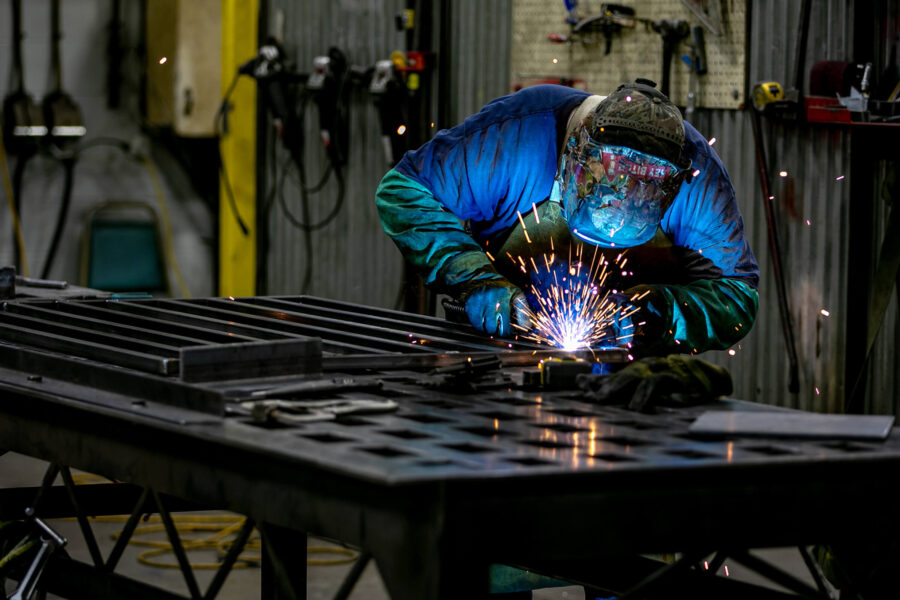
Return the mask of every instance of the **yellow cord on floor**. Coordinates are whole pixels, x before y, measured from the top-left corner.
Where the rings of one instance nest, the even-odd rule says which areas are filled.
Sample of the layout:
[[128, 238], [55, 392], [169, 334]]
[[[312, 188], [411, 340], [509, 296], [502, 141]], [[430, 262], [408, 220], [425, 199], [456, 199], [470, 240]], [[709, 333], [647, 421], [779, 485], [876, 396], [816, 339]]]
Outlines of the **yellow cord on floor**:
[[8, 169], [6, 149], [3, 140], [2, 135], [0, 135], [0, 173], [2, 173], [4, 188], [14, 229], [15, 239], [19, 252], [22, 274], [27, 277], [30, 276], [24, 240], [19, 215], [15, 208], [14, 196]]

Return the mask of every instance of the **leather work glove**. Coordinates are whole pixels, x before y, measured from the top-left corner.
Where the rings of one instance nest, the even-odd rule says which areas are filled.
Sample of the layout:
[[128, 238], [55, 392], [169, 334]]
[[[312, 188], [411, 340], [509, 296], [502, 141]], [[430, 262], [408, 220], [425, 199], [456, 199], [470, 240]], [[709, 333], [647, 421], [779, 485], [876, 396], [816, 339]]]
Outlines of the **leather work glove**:
[[711, 402], [722, 396], [733, 392], [731, 374], [725, 369], [699, 359], [673, 354], [665, 357], [648, 357], [633, 361], [619, 371], [605, 376], [583, 374], [577, 377], [578, 386], [587, 393], [588, 398], [603, 404], [626, 404], [630, 410], [652, 413], [656, 406], [689, 406]]
[[511, 335], [513, 330], [512, 323], [524, 324], [528, 322], [527, 312], [528, 304], [524, 293], [517, 287], [507, 282], [495, 282], [477, 288], [465, 298], [465, 310], [470, 322], [474, 328], [492, 335], [497, 335], [502, 337]]

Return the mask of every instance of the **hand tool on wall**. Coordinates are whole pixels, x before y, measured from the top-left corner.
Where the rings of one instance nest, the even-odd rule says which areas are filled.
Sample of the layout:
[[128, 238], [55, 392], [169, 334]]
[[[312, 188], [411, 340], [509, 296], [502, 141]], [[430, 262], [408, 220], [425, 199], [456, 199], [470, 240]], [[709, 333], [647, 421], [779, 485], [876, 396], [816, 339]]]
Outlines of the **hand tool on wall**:
[[663, 44], [662, 59], [662, 82], [660, 87], [660, 91], [667, 96], [670, 94], [670, 75], [672, 58], [676, 48], [680, 42], [690, 34], [690, 28], [687, 21], [678, 19], [661, 19], [650, 23], [652, 29], [661, 36]]
[[378, 111], [386, 162], [389, 166], [393, 166], [408, 148], [407, 141], [409, 137], [404, 135], [407, 129], [405, 112], [407, 96], [402, 83], [397, 76], [394, 62], [390, 60], [379, 60], [375, 65], [368, 89], [374, 98], [374, 103]]
[[722, 35], [723, 31], [723, 26], [721, 16], [721, 0], [682, 0], [682, 4], [691, 11], [708, 31], [712, 34], [718, 36]]
[[687, 103], [685, 117], [690, 121], [692, 118], [697, 104], [699, 93], [699, 76], [707, 73], [707, 62], [703, 29], [698, 26], [692, 27], [692, 35], [691, 52], [689, 56], [683, 56], [690, 70], [689, 90], [687, 96]]

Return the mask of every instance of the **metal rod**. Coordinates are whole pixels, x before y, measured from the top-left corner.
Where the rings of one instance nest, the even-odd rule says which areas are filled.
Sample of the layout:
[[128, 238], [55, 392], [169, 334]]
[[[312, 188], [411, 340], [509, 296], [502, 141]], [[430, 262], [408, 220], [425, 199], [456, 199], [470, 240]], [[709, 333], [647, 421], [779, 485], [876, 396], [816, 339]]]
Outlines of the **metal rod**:
[[255, 523], [249, 518], [245, 518], [241, 528], [237, 536], [231, 545], [213, 579], [210, 583], [204, 596], [204, 600], [212, 600], [218, 594], [233, 566], [239, 557], [249, 538], [252, 532], [255, 527]]
[[328, 332], [329, 336], [339, 332], [352, 332], [356, 338], [359, 334], [377, 340], [382, 344], [400, 345], [405, 348], [410, 344], [409, 337], [427, 340], [429, 346], [447, 350], [458, 350], [462, 348], [475, 348], [489, 350], [499, 347], [505, 347], [507, 343], [499, 341], [492, 343], [487, 336], [470, 336], [472, 340], [465, 344], [448, 336], [451, 332], [446, 328], [438, 328], [432, 327], [430, 331], [422, 331], [418, 328], [412, 330], [407, 323], [393, 321], [373, 323], [371, 318], [361, 314], [338, 313], [334, 314], [321, 314], [322, 310], [305, 312], [281, 311], [276, 312], [244, 302], [233, 302], [211, 299], [203, 302], [210, 306], [268, 319], [272, 319], [306, 327], [313, 327]]
[[104, 568], [107, 572], [113, 572], [139, 523], [142, 514], [144, 514], [144, 507], [149, 496], [149, 489], [143, 488], [135, 506], [118, 537], [115, 544], [106, 561]]
[[139, 328], [151, 329], [158, 332], [164, 332], [179, 336], [183, 336], [202, 340], [206, 343], [232, 343], [236, 341], [250, 341], [258, 338], [232, 333], [226, 333], [208, 328], [180, 323], [167, 319], [149, 317], [117, 310], [111, 310], [107, 307], [83, 302], [54, 302], [54, 308], [66, 314], [81, 315]]
[[[206, 340], [162, 332], [154, 328], [138, 327], [117, 323], [108, 318], [109, 312], [105, 313], [106, 318], [87, 317], [64, 312], [32, 303], [8, 303], [4, 311], [41, 319], [47, 322], [53, 322], [72, 325], [93, 330], [119, 335], [132, 336], [136, 339], [163, 344], [172, 347], [176, 347], [188, 345], [200, 345], [208, 343]], [[236, 341], [223, 336], [230, 344]]]
[[835, 600], [838, 596], [833, 593], [829, 585], [820, 565], [811, 554], [806, 546], [799, 546], [798, 550], [818, 589], [822, 596], [831, 600]]
[[81, 510], [75, 492], [75, 485], [68, 467], [62, 466], [60, 469], [60, 473], [76, 515], [77, 520], [90, 555], [95, 567], [102, 567], [104, 563], [98, 544], [88, 521], [86, 517]]
[[177, 373], [178, 369], [178, 360], [174, 358], [165, 358], [97, 344], [76, 339], [64, 337], [5, 324], [0, 329], [0, 339], [20, 344], [82, 357], [88, 356], [92, 359], [147, 372], [169, 375]]
[[361, 552], [350, 570], [347, 574], [338, 590], [332, 600], [346, 600], [349, 596], [372, 557], [370, 553], [366, 552]]
[[177, 354], [177, 347], [148, 341], [136, 340], [131, 337], [117, 334], [100, 332], [67, 323], [55, 323], [39, 318], [18, 314], [8, 311], [2, 311], [0, 315], [0, 322], [5, 322], [53, 335], [82, 340], [109, 347], [121, 348], [145, 354], [151, 354], [164, 357]]
[[736, 562], [777, 584], [782, 586], [789, 590], [806, 597], [822, 597], [819, 591], [790, 574], [751, 554], [747, 551], [730, 552], [731, 558]]
[[197, 582], [181, 541], [175, 525], [170, 514], [165, 507], [158, 493], [154, 490], [152, 493], [173, 551], [186, 582], [191, 598], [195, 600], [202, 600], [202, 595], [199, 589]]

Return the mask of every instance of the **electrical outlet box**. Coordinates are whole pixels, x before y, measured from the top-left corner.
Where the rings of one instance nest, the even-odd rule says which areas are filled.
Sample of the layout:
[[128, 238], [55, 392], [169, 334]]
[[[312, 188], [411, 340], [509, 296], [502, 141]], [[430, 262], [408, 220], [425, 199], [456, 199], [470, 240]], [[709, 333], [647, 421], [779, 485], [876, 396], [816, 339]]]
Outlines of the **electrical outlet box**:
[[215, 118], [222, 99], [222, 40], [221, 35], [222, 19], [221, 0], [156, 0], [147, 3], [147, 82], [146, 91], [147, 121], [153, 126], [170, 126], [177, 135], [189, 137], [211, 137], [216, 135]]

